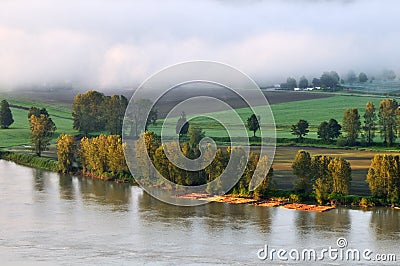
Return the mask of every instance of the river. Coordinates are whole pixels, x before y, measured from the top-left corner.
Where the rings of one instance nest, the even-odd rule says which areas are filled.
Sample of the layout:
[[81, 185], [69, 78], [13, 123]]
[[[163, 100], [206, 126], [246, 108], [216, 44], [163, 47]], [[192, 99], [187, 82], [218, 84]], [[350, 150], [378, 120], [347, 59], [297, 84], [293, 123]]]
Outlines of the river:
[[[280, 264], [296, 263], [295, 259], [282, 260], [276, 257], [263, 260], [257, 257], [266, 254], [262, 250], [268, 244], [268, 254], [271, 249], [297, 250], [314, 249], [318, 254], [322, 249], [331, 247], [338, 249], [337, 240], [344, 237], [348, 244], [344, 249], [372, 250], [373, 255], [361, 260], [357, 263], [368, 264], [373, 262], [366, 260], [377, 254], [395, 254], [400, 261], [400, 211], [387, 208], [376, 208], [364, 211], [360, 209], [339, 208], [329, 212], [317, 213], [256, 206], [213, 203], [195, 207], [178, 207], [162, 203], [145, 193], [138, 187], [71, 176], [61, 176], [57, 174], [21, 166], [0, 159], [0, 257], [1, 265], [137, 265], [149, 264], [164, 265], [181, 264], [186, 265], [223, 264], [229, 265]], [[340, 265], [344, 263], [343, 259], [332, 259], [324, 257], [324, 264]], [[395, 265], [399, 262], [386, 262], [380, 265]]]

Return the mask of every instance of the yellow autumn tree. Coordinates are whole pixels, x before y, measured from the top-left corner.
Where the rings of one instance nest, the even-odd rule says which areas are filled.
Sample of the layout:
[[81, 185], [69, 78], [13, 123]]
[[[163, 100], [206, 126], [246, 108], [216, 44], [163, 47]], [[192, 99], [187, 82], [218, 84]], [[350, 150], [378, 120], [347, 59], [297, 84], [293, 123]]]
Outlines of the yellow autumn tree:
[[126, 145], [122, 143], [122, 139], [119, 136], [115, 135], [111, 135], [107, 137], [107, 157], [108, 167], [107, 165], [108, 170], [115, 174], [116, 173], [120, 173], [128, 170], [125, 159], [124, 153], [124, 149]]
[[85, 137], [81, 140], [80, 147], [78, 152], [81, 164], [84, 172], [89, 173], [93, 175], [98, 175], [104, 177], [109, 176], [105, 173], [109, 173], [113, 176], [128, 171], [124, 155], [124, 150], [125, 146], [122, 142], [122, 140], [119, 136], [115, 135], [106, 136], [101, 134], [100, 136], [93, 138], [89, 139]]
[[76, 143], [75, 139], [72, 135], [64, 134], [63, 134], [58, 137], [56, 148], [57, 148], [58, 165], [59, 169], [60, 172], [65, 173], [71, 172], [73, 168], [74, 157], [76, 148]]
[[31, 135], [30, 138], [33, 145], [33, 148], [36, 154], [40, 157], [42, 152], [47, 149], [48, 146], [56, 129], [56, 127], [54, 123], [48, 114], [42, 114], [38, 117], [33, 114], [29, 119], [31, 131]]

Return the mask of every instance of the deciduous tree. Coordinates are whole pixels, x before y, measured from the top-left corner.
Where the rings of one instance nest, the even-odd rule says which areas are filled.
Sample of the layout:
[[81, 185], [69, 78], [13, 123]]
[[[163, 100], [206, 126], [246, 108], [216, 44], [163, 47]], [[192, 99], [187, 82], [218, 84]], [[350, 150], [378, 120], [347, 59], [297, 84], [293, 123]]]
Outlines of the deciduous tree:
[[41, 156], [42, 151], [46, 150], [55, 131], [56, 127], [54, 123], [51, 118], [47, 115], [41, 114], [39, 117], [32, 115], [29, 120], [30, 121], [31, 135], [30, 139], [33, 144], [35, 153], [39, 156]]
[[114, 95], [110, 97], [108, 96], [104, 98], [104, 114], [106, 121], [105, 128], [113, 135], [122, 135], [122, 128], [123, 120], [128, 103], [128, 100], [123, 96]]
[[300, 149], [297, 153], [295, 158], [292, 164], [293, 174], [298, 178], [295, 182], [295, 189], [301, 191], [310, 191], [312, 187], [311, 185], [312, 169], [311, 162], [311, 158], [310, 154], [306, 151]]
[[299, 81], [299, 88], [303, 89], [307, 88], [309, 84], [308, 83], [308, 79], [304, 76], [302, 76]]
[[381, 127], [381, 135], [384, 140], [384, 143], [390, 145], [388, 146], [392, 146], [396, 138], [397, 128], [397, 124], [398, 106], [399, 108], [397, 101], [393, 99], [385, 99], [381, 101], [379, 108], [379, 123]]
[[65, 134], [61, 134], [58, 139], [57, 142], [56, 149], [57, 147], [57, 154], [59, 171], [63, 173], [67, 173], [72, 171], [73, 170], [73, 166], [76, 149], [76, 143], [75, 138], [71, 135]]
[[286, 83], [287, 88], [291, 90], [292, 90], [297, 87], [297, 83], [296, 79], [292, 78], [293, 77], [288, 77]]
[[367, 176], [367, 181], [369, 185], [372, 195], [376, 197], [385, 199], [392, 203], [393, 203], [399, 200], [400, 192], [400, 175], [399, 168], [400, 170], [399, 156], [385, 155], [375, 155], [371, 163]]
[[330, 141], [339, 137], [341, 133], [341, 125], [333, 118], [329, 120], [329, 122], [324, 121], [319, 125], [317, 133], [318, 137], [327, 142], [328, 141]]
[[358, 78], [359, 82], [367, 82], [368, 80], [368, 79], [367, 75], [363, 72], [360, 73]]
[[305, 120], [300, 119], [296, 124], [292, 125], [291, 130], [292, 134], [297, 136], [299, 140], [302, 140], [304, 136], [305, 136], [308, 134], [309, 130], [308, 131], [309, 123]]
[[347, 73], [346, 80], [348, 83], [352, 83], [357, 81], [357, 77], [354, 71], [352, 70], [351, 70]]
[[366, 141], [368, 145], [371, 145], [375, 136], [376, 124], [376, 119], [377, 119], [375, 111], [375, 107], [373, 103], [369, 101], [366, 105], [366, 107], [364, 115], [364, 124], [363, 128]]
[[88, 133], [103, 130], [105, 125], [104, 104], [104, 94], [96, 91], [90, 90], [83, 94], [79, 94], [75, 97], [73, 105], [73, 114], [72, 112], [73, 120], [73, 128], [82, 132], [87, 136]]
[[340, 158], [335, 158], [329, 163], [328, 168], [329, 172], [330, 170], [330, 175], [332, 178], [333, 183], [332, 192], [344, 195], [347, 195], [350, 187], [351, 179], [352, 181], [351, 174], [351, 170], [350, 163], [345, 160], [346, 159]]
[[339, 84], [340, 78], [336, 71], [331, 71], [329, 72], [324, 72], [321, 77], [320, 79], [321, 85], [324, 88], [334, 90], [337, 85]]
[[347, 133], [347, 137], [348, 143], [351, 146], [356, 144], [356, 139], [357, 139], [360, 132], [361, 128], [360, 116], [358, 112], [358, 109], [354, 108], [350, 109], [346, 109], [344, 112], [342, 125], [343, 123], [343, 130]]
[[49, 115], [46, 109], [46, 108], [39, 109], [39, 108], [33, 106], [29, 108], [28, 113], [28, 121], [29, 119], [32, 115], [35, 115], [36, 117], [40, 117], [41, 114], [48, 116]]

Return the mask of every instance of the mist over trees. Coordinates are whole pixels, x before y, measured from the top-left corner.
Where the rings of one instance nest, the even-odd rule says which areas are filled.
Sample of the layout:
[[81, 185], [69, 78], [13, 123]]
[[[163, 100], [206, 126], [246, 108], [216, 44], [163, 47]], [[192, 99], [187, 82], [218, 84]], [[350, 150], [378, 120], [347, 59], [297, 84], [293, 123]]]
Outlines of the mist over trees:
[[340, 82], [340, 78], [337, 72], [335, 71], [331, 71], [329, 72], [325, 72], [321, 75], [320, 79], [321, 85], [324, 89], [329, 89], [334, 90], [339, 83]]
[[308, 79], [304, 76], [302, 76], [299, 81], [299, 88], [304, 89], [308, 87], [309, 83], [308, 84]]
[[396, 77], [396, 75], [394, 71], [393, 70], [385, 69], [382, 74], [383, 78], [389, 80], [394, 80]]
[[359, 82], [367, 82], [368, 80], [368, 79], [367, 75], [363, 72], [360, 73], [358, 78]]

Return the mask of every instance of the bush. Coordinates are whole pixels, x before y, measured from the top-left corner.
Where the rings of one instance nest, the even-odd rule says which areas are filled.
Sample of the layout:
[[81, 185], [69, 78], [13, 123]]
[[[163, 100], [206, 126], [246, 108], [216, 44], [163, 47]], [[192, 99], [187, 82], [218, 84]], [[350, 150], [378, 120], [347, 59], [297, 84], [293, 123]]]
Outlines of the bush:
[[366, 198], [364, 197], [360, 200], [359, 205], [364, 208], [371, 207], [375, 206], [375, 204], [372, 200], [371, 198]]
[[301, 197], [297, 194], [290, 194], [289, 199], [289, 201], [293, 203], [297, 203], [301, 202]]
[[348, 146], [348, 141], [345, 137], [341, 136], [340, 136], [337, 141], [337, 146], [342, 147]]

